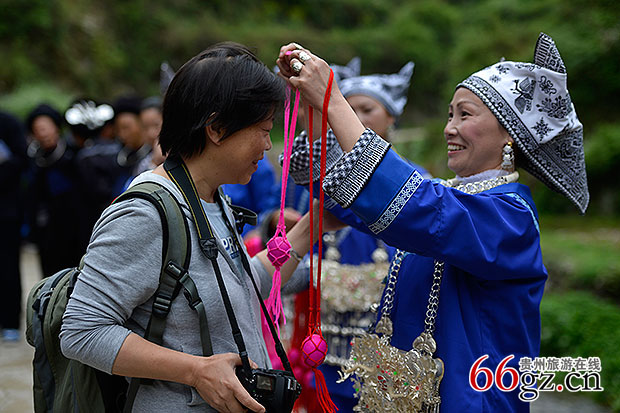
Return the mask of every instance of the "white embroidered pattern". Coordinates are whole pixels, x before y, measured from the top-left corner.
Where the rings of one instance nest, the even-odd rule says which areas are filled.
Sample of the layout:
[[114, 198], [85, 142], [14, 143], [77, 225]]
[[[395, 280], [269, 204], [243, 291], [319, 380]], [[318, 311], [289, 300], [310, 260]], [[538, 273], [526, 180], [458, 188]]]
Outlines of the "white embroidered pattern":
[[377, 234], [386, 229], [396, 218], [400, 213], [408, 201], [416, 191], [424, 179], [418, 171], [414, 170], [405, 183], [399, 192], [377, 220], [368, 226], [373, 233]]
[[324, 186], [325, 192], [345, 208], [349, 208], [367, 183], [377, 167], [381, 162], [383, 158], [390, 148], [390, 144], [382, 139], [377, 135], [373, 133], [368, 141], [361, 144], [359, 148], [350, 152], [342, 158], [343, 162], [339, 162], [325, 179]]

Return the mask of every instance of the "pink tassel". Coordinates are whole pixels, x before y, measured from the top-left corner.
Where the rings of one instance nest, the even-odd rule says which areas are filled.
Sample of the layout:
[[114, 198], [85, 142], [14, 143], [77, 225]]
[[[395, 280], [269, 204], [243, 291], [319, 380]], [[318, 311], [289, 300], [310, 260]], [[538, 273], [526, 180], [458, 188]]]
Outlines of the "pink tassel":
[[319, 370], [315, 368], [313, 371], [315, 375], [315, 383], [318, 401], [324, 413], [335, 413], [338, 409], [331, 399], [328, 391], [325, 379], [323, 373]]
[[261, 314], [262, 331], [269, 357], [271, 361], [273, 369], [283, 370], [284, 368], [275, 348], [275, 344], [268, 325], [265, 314]]
[[275, 325], [276, 329], [278, 333], [278, 338], [280, 335], [280, 319], [282, 315], [283, 310], [281, 298], [281, 278], [280, 269], [276, 267], [276, 270], [274, 271], [272, 287], [268, 298], [266, 304], [269, 315]]
[[284, 217], [286, 190], [290, 165], [290, 160], [300, 97], [299, 89], [296, 91], [295, 102], [292, 116], [289, 125], [290, 105], [290, 86], [286, 91], [284, 129], [284, 157], [282, 169], [282, 177], [280, 211], [279, 219], [274, 236], [267, 243], [267, 256], [269, 260], [275, 268], [273, 279], [272, 288], [267, 303], [267, 309], [269, 314], [277, 329], [278, 336], [280, 336], [280, 323], [285, 324], [281, 299], [281, 276], [280, 269], [290, 257], [291, 246], [289, 242], [286, 238], [286, 229]]

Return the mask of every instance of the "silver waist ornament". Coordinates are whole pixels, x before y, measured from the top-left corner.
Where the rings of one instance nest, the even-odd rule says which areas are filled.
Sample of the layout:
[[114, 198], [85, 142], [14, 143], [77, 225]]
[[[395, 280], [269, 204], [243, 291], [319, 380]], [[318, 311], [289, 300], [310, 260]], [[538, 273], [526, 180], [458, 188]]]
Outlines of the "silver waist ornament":
[[[349, 378], [353, 381], [355, 391], [359, 401], [353, 411], [366, 412], [412, 413], [413, 412], [438, 413], [441, 400], [439, 393], [439, 387], [444, 375], [444, 362], [439, 358], [432, 358], [437, 346], [433, 336], [438, 307], [440, 287], [444, 268], [444, 262], [434, 260], [433, 279], [425, 319], [425, 330], [413, 341], [411, 350], [407, 351], [396, 348], [390, 344], [393, 331], [391, 316], [396, 284], [401, 264], [407, 252], [398, 250], [390, 268], [380, 319], [372, 330], [354, 338], [351, 343], [352, 348], [349, 359], [342, 368], [339, 383]], [[463, 184], [455, 180], [443, 181], [442, 184], [472, 194], [478, 193], [496, 186], [516, 181], [519, 173], [515, 172], [508, 175], [470, 184]]]
[[444, 266], [443, 262], [435, 261], [432, 287], [426, 314], [425, 329], [414, 341], [411, 350], [403, 351], [391, 345], [392, 323], [390, 317], [398, 274], [402, 260], [407, 253], [398, 249], [392, 264], [386, 288], [381, 316], [373, 331], [361, 335], [353, 339], [351, 353], [348, 361], [342, 369], [340, 383], [349, 378], [353, 379], [356, 396], [360, 401], [354, 410], [362, 412], [438, 412], [440, 403], [439, 386], [444, 374], [444, 365], [441, 359], [432, 357], [436, 349], [436, 344], [432, 336], [438, 307], [440, 285]]
[[341, 367], [349, 360], [351, 346], [349, 344], [354, 337], [366, 333], [368, 326], [376, 322], [376, 314], [370, 311], [372, 306], [378, 301], [384, 289], [383, 280], [388, 272], [390, 265], [384, 242], [377, 240], [377, 247], [372, 254], [372, 262], [357, 265], [341, 264], [341, 256], [338, 248], [349, 233], [351, 226], [334, 233], [327, 233], [323, 236], [324, 242], [328, 246], [323, 263], [321, 310], [322, 332], [328, 344], [328, 352], [324, 362], [326, 364]]

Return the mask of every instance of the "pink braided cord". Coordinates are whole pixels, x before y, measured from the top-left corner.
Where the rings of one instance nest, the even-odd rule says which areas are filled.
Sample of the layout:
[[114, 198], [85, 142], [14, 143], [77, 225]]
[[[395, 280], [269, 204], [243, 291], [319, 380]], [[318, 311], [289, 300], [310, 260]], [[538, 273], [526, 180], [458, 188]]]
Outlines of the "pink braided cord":
[[290, 87], [288, 87], [286, 93], [284, 128], [284, 157], [283, 155], [280, 213], [278, 222], [274, 236], [267, 243], [268, 258], [275, 268], [271, 291], [266, 303], [268, 312], [275, 324], [279, 335], [279, 322], [286, 323], [283, 313], [281, 297], [281, 276], [280, 269], [290, 257], [291, 244], [286, 237], [286, 229], [284, 217], [286, 190], [290, 167], [290, 161], [294, 137], [300, 97], [300, 93], [297, 89], [295, 96], [295, 101], [292, 116], [290, 118]]

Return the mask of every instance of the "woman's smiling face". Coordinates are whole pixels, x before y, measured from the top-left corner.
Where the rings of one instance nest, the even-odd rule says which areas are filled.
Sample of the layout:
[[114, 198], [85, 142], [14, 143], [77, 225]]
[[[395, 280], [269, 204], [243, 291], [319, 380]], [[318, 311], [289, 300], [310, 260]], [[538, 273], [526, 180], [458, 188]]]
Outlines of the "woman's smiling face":
[[502, 160], [502, 149], [505, 144], [512, 140], [508, 133], [489, 109], [474, 93], [462, 87], [456, 90], [449, 106], [449, 114], [448, 121], [444, 129], [444, 135], [447, 142], [448, 156], [448, 168], [461, 177], [470, 176], [491, 169], [500, 169]]
[[264, 156], [264, 152], [272, 148], [270, 133], [273, 127], [273, 118], [268, 119], [249, 126], [236, 132], [224, 139], [220, 143], [220, 153], [223, 158], [219, 160], [224, 165], [229, 177], [225, 183], [246, 184], [249, 182], [252, 175], [257, 169], [258, 163]]

